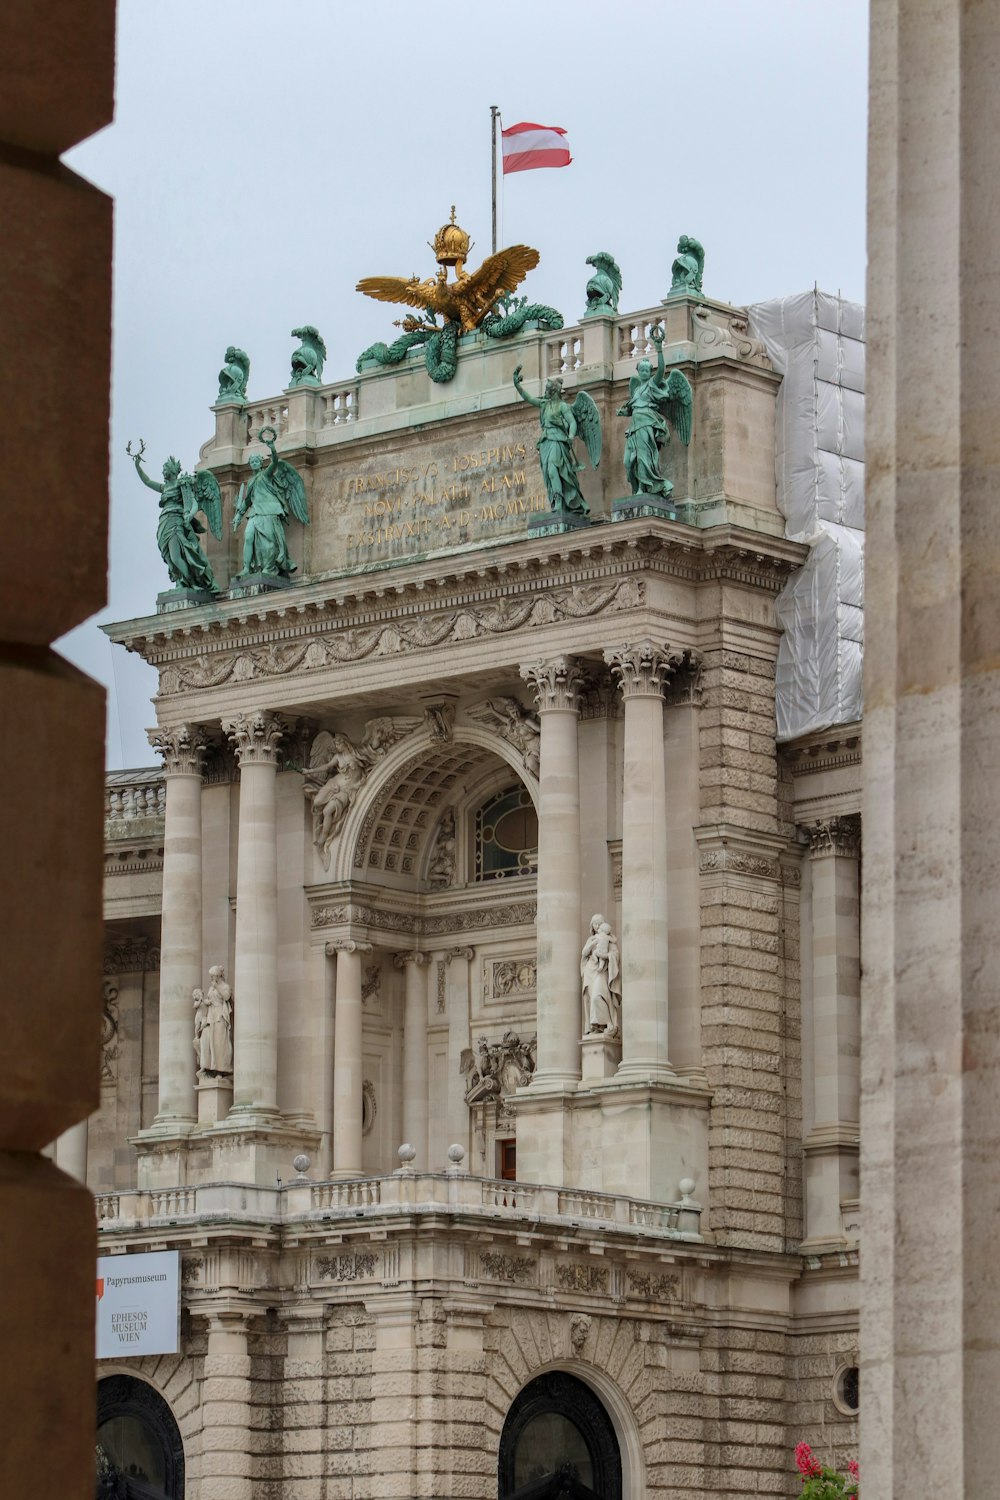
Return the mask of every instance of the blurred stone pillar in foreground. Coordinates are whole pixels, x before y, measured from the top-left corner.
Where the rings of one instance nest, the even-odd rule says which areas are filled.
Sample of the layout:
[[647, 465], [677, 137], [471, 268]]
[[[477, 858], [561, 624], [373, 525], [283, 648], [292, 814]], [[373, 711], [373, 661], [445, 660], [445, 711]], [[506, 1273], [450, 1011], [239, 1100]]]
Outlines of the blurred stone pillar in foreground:
[[16, 1495], [42, 1460], [47, 1491], [74, 1500], [92, 1496], [94, 1484], [94, 1334], [95, 1222], [92, 1196], [42, 1154], [43, 1148], [98, 1107], [102, 934], [104, 691], [50, 650], [50, 643], [103, 606], [106, 600], [112, 201], [59, 164], [59, 155], [111, 121], [113, 113], [115, 4], [103, 0], [84, 7], [62, 0], [42, 6], [15, 0], [5, 8], [0, 69], [0, 323], [0, 403], [8, 434], [0, 490], [10, 540], [0, 601], [0, 718], [7, 728], [0, 751], [3, 943], [0, 952], [4, 1061], [0, 1076], [0, 1345], [0, 1407], [6, 1414], [0, 1457], [0, 1495]]
[[1000, 1469], [1000, 1426], [994, 1417], [1000, 1374], [1000, 1286], [995, 1249], [1000, 1210], [1000, 988], [1000, 455], [1000, 277], [995, 269], [1000, 223], [1000, 7], [952, 0], [873, 0], [870, 92], [866, 626], [865, 632], [862, 1117], [862, 1474], [869, 1494], [933, 1493], [940, 1500], [985, 1492]]

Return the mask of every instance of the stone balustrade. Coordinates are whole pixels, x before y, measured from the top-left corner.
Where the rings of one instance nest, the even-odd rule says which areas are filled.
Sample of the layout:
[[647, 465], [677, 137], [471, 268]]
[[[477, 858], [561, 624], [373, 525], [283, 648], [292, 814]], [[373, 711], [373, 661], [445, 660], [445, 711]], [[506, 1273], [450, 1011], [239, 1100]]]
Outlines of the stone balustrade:
[[162, 832], [166, 801], [166, 789], [160, 767], [110, 773], [106, 779], [105, 802], [105, 839], [110, 840], [133, 837], [140, 833]]
[[583, 1220], [592, 1226], [646, 1228], [658, 1235], [701, 1244], [700, 1222], [701, 1206], [687, 1193], [671, 1204], [655, 1203], [617, 1195], [476, 1177], [461, 1171], [422, 1173], [404, 1170], [382, 1176], [315, 1182], [303, 1177], [274, 1188], [222, 1182], [169, 1189], [123, 1191], [96, 1195], [97, 1222], [104, 1232], [135, 1229], [145, 1224], [226, 1218], [238, 1221], [266, 1219], [268, 1223], [287, 1226], [330, 1219], [365, 1219], [416, 1212], [515, 1220], [578, 1227]]

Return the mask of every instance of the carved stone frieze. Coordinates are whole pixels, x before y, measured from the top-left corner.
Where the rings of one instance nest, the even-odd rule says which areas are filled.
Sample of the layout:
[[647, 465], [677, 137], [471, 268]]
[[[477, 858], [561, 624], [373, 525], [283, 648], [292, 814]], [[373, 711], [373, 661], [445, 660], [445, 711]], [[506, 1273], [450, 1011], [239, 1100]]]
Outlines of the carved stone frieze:
[[520, 667], [520, 676], [534, 692], [538, 712], [557, 710], [578, 711], [578, 693], [583, 681], [583, 674], [578, 663], [572, 657], [558, 656], [527, 663]]
[[118, 1034], [119, 1030], [118, 987], [112, 980], [105, 979], [103, 983], [103, 1000], [101, 1022], [101, 1082], [115, 1082], [118, 1075]]
[[379, 909], [365, 904], [341, 904], [312, 908], [311, 925], [314, 929], [349, 923], [382, 931], [418, 933], [425, 938], [488, 928], [530, 925], [536, 920], [536, 904], [533, 900], [419, 917], [414, 913]]
[[292, 673], [319, 670], [333, 664], [400, 655], [424, 649], [571, 619], [585, 619], [602, 613], [634, 609], [644, 602], [644, 582], [630, 577], [607, 583], [578, 585], [432, 614], [417, 620], [401, 619], [389, 624], [351, 628], [286, 645], [274, 642], [233, 652], [204, 653], [191, 660], [162, 666], [158, 693], [163, 698], [193, 688], [217, 687], [227, 682], [241, 683]]
[[631, 1295], [658, 1301], [675, 1301], [680, 1299], [680, 1279], [678, 1274], [666, 1274], [656, 1275], [627, 1268], [625, 1275]]
[[628, 643], [605, 650], [604, 657], [616, 678], [623, 698], [650, 696], [662, 697], [664, 683], [684, 664], [686, 652], [675, 650], [647, 638], [632, 644]]
[[534, 998], [536, 994], [537, 976], [537, 962], [534, 953], [487, 960], [484, 966], [484, 1001], [488, 1002], [497, 1000]]
[[861, 835], [861, 820], [859, 815], [854, 814], [827, 819], [813, 824], [806, 830], [809, 836], [811, 854], [813, 858], [835, 855], [856, 857], [860, 849]]
[[562, 1289], [569, 1291], [605, 1294], [608, 1288], [608, 1269], [604, 1267], [577, 1263], [562, 1263], [555, 1267], [557, 1281]]
[[479, 1259], [483, 1274], [493, 1279], [515, 1284], [525, 1283], [532, 1279], [536, 1263], [531, 1257], [516, 1257], [498, 1252], [481, 1252]]
[[106, 975], [157, 971], [160, 966], [160, 949], [150, 945], [144, 938], [127, 938], [105, 950], [103, 970]]
[[277, 765], [281, 741], [286, 729], [285, 721], [278, 716], [261, 710], [257, 710], [247, 714], [241, 713], [224, 725], [224, 729], [233, 746], [241, 767], [254, 764]]
[[182, 724], [167, 728], [160, 728], [148, 731], [147, 735], [150, 745], [162, 756], [164, 776], [186, 775], [201, 776], [203, 759], [207, 745], [207, 738], [202, 726], [195, 724]]
[[702, 849], [699, 858], [699, 870], [704, 873], [721, 871], [776, 880], [780, 879], [780, 869], [778, 861], [740, 849], [723, 846], [718, 848]]
[[346, 1282], [375, 1277], [377, 1258], [373, 1252], [355, 1252], [355, 1253], [326, 1256], [318, 1256], [316, 1262], [316, 1273], [318, 1278]]

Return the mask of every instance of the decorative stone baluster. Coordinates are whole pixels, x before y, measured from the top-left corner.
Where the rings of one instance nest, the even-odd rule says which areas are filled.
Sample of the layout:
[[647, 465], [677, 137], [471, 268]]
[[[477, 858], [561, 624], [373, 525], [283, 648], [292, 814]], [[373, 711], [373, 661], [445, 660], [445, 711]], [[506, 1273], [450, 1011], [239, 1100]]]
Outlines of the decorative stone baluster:
[[580, 951], [582, 942], [578, 730], [579, 713], [578, 694], [583, 675], [573, 658], [558, 657], [522, 666], [519, 673], [534, 691], [540, 721], [539, 838], [537, 900], [537, 1067], [530, 1085], [534, 1088], [575, 1088], [581, 1074], [580, 1037]]
[[428, 961], [426, 953], [412, 951], [393, 956], [394, 967], [405, 972], [405, 997], [403, 1051], [403, 1137], [417, 1152], [416, 1159], [422, 1171], [427, 1169], [427, 1145], [429, 1108], [428, 1089], [427, 1024], [427, 988], [423, 967]]
[[804, 1143], [806, 1162], [806, 1243], [811, 1246], [839, 1245], [842, 1239], [841, 1202], [858, 1198], [860, 1011], [859, 817], [836, 817], [809, 827], [811, 854], [812, 1043], [812, 1069], [813, 1121]]
[[683, 661], [683, 656], [647, 639], [605, 651], [605, 659], [616, 676], [624, 701], [624, 776], [622, 838], [622, 1031], [623, 1053], [618, 1076], [668, 1082], [675, 1076], [668, 1055], [667, 963], [668, 957], [666, 784], [663, 718], [663, 683]]
[[206, 741], [199, 726], [181, 725], [149, 733], [150, 742], [163, 758], [166, 793], [162, 892], [159, 1036], [159, 1098], [154, 1127], [167, 1131], [188, 1127], [195, 1122], [195, 1062], [192, 1047], [192, 990], [202, 982], [202, 907], [201, 766]]
[[240, 782], [234, 982], [235, 1006], [234, 1111], [273, 1116], [277, 1114], [277, 892], [276, 780], [279, 746], [285, 726], [277, 716], [259, 711], [240, 715], [224, 727], [240, 761]]
[[363, 1064], [362, 956], [372, 952], [372, 944], [341, 938], [326, 944], [327, 956], [336, 957], [336, 986], [334, 1032], [333, 1177], [359, 1177], [362, 1172]]

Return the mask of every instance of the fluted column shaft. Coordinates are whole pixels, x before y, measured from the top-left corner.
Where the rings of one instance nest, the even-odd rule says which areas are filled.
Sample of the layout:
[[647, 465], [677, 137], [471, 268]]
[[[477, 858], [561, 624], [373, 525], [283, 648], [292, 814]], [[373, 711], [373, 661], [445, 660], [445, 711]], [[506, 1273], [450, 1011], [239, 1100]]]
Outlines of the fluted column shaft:
[[356, 1177], [362, 1174], [363, 1062], [362, 954], [372, 953], [372, 945], [351, 940], [340, 940], [327, 944], [327, 955], [336, 957], [336, 983], [334, 1035], [333, 1176]]
[[618, 1074], [653, 1080], [674, 1078], [668, 1051], [668, 948], [666, 791], [662, 684], [682, 659], [649, 640], [606, 651], [605, 658], [615, 674], [624, 699], [624, 773], [622, 831], [622, 1059]]
[[415, 1147], [417, 1167], [427, 1171], [428, 1118], [429, 1114], [427, 1036], [427, 991], [424, 967], [428, 956], [421, 952], [412, 951], [394, 956], [394, 965], [405, 973], [405, 997], [403, 1051], [403, 1140]]
[[539, 823], [537, 898], [537, 1064], [531, 1087], [575, 1087], [581, 1076], [580, 1038], [582, 1027], [580, 988], [580, 953], [582, 948], [580, 806], [578, 738], [580, 670], [571, 658], [562, 657], [521, 666], [521, 675], [534, 689], [540, 722]]
[[184, 725], [151, 733], [150, 742], [163, 756], [165, 787], [164, 847], [161, 915], [159, 1030], [158, 1040], [159, 1088], [156, 1125], [166, 1129], [193, 1124], [196, 1118], [195, 1074], [196, 1062], [192, 1046], [193, 1028], [192, 991], [202, 983], [202, 826], [201, 817], [203, 734], [197, 726]]
[[272, 1115], [277, 1113], [277, 870], [276, 777], [282, 722], [273, 716], [259, 712], [240, 716], [226, 727], [240, 762], [240, 800], [238, 838], [234, 989], [234, 1110]]

